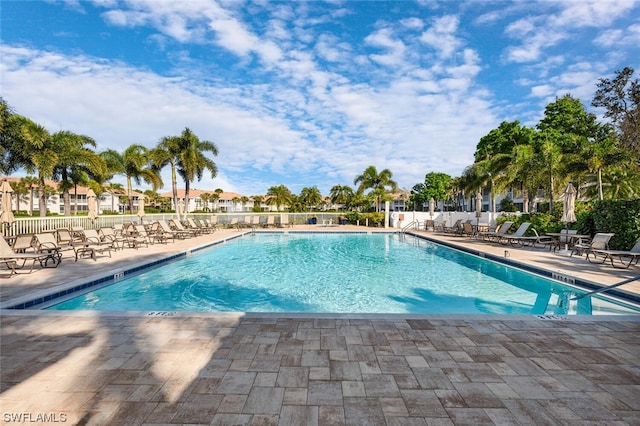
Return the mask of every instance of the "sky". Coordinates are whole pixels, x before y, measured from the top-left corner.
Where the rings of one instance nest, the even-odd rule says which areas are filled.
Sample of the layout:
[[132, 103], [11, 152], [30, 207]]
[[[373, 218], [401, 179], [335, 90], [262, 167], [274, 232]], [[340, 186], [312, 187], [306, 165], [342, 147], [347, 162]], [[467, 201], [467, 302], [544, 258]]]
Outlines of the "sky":
[[[190, 187], [207, 190], [221, 189], [249, 196], [265, 194], [271, 186], [283, 184], [298, 195], [303, 187], [317, 186], [325, 196], [335, 184], [354, 187], [354, 179], [372, 164], [379, 170], [389, 169], [400, 187], [408, 189], [423, 181], [426, 173], [440, 172], [459, 177], [472, 162], [478, 140], [506, 120], [533, 126], [543, 117], [545, 105], [568, 93], [582, 100], [588, 110], [601, 115], [590, 106], [599, 78], [613, 78], [615, 71], [629, 66], [640, 72], [640, 1], [363, 1], [113, 0], [21, 1], [3, 0], [0, 6], [0, 95], [14, 110], [55, 132], [63, 129], [94, 138], [98, 150], [115, 149], [121, 152], [133, 143], [153, 148], [162, 137], [179, 135], [188, 126], [200, 139], [216, 143], [218, 175], [212, 179], [209, 173]], [[168, 169], [163, 172], [164, 191], [171, 189]]]

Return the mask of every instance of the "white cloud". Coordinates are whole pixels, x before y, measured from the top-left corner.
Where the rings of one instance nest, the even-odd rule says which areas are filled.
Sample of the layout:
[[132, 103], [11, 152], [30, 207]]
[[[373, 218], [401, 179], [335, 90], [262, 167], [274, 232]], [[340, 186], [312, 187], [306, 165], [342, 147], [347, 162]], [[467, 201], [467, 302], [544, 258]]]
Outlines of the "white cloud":
[[436, 19], [433, 25], [421, 35], [420, 40], [426, 44], [427, 44], [439, 52], [441, 58], [448, 58], [464, 44], [455, 34], [458, 30], [459, 20], [458, 16], [448, 15]]

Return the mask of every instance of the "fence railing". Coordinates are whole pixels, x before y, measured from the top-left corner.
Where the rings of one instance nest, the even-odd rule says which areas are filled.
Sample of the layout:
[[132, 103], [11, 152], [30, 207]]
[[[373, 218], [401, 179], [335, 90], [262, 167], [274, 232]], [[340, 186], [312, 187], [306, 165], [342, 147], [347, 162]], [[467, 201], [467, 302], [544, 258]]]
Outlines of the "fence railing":
[[[161, 213], [159, 214], [148, 214], [142, 217], [135, 215], [109, 215], [99, 216], [94, 220], [89, 219], [88, 216], [61, 216], [18, 218], [11, 224], [1, 224], [2, 235], [8, 237], [28, 233], [37, 233], [51, 231], [58, 229], [71, 229], [75, 227], [80, 227], [84, 229], [97, 229], [103, 227], [112, 227], [119, 224], [130, 223], [151, 223], [157, 220], [168, 220], [178, 218], [176, 213]], [[288, 223], [295, 225], [307, 224], [311, 218], [316, 218], [318, 224], [329, 223], [338, 224], [341, 213], [276, 213], [272, 212], [258, 213], [240, 212], [236, 213], [189, 213], [187, 217], [201, 219], [209, 219], [213, 216], [217, 216], [217, 224], [229, 224], [235, 217], [239, 223], [250, 223], [252, 217], [259, 216], [261, 223], [266, 222], [269, 216], [275, 216], [275, 223], [284, 223], [284, 216], [288, 216]]]

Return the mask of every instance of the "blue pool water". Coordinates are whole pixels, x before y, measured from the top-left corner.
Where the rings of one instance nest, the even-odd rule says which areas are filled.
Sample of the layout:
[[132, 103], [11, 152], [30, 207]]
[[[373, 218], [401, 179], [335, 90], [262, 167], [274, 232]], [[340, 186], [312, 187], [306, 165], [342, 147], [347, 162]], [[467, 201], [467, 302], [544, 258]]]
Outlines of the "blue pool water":
[[599, 298], [584, 298], [580, 302], [570, 301], [570, 297], [582, 291], [513, 268], [441, 246], [415, 237], [392, 234], [335, 234], [260, 233], [237, 239], [74, 298], [48, 308], [61, 310], [186, 311], [242, 312], [374, 313], [471, 314], [600, 314], [637, 313], [622, 305]]

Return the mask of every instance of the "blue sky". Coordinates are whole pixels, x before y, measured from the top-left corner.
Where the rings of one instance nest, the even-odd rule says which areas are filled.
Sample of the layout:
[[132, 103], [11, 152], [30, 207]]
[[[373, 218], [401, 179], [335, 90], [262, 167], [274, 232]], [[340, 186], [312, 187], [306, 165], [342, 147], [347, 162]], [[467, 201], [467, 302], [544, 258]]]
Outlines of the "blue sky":
[[[479, 139], [507, 119], [535, 126], [548, 103], [569, 92], [589, 107], [598, 80], [628, 65], [640, 72], [640, 2], [618, 1], [507, 2], [503, 1], [287, 1], [189, 0], [1, 1], [0, 94], [20, 115], [25, 115], [53, 132], [66, 129], [93, 137], [101, 149], [121, 150], [136, 142], [153, 148], [162, 136], [177, 135], [188, 126], [202, 139], [214, 141], [221, 152], [215, 159], [220, 174], [213, 180], [208, 176], [192, 185], [199, 189], [222, 189], [249, 195], [264, 194], [270, 186], [284, 184], [297, 194], [304, 187], [317, 185], [325, 196], [334, 184], [353, 186], [353, 179], [370, 165], [390, 169], [400, 186], [409, 189], [430, 172], [443, 172], [458, 177], [471, 162]], [[165, 192], [171, 186], [168, 174], [164, 172]]]

